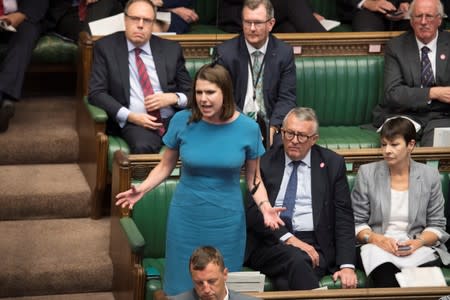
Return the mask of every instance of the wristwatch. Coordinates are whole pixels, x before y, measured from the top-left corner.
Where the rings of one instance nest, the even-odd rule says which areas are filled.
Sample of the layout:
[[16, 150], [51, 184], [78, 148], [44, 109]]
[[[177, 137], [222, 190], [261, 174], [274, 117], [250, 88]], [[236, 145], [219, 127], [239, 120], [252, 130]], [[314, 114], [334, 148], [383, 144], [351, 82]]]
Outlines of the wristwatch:
[[363, 236], [363, 240], [365, 244], [368, 244], [369, 243], [370, 233], [365, 233]]

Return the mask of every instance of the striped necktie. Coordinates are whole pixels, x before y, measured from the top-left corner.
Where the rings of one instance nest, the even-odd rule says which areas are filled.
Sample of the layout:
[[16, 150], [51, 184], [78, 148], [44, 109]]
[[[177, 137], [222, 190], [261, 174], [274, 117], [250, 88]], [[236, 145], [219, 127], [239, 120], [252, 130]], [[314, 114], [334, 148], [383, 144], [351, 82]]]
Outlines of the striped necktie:
[[264, 73], [261, 67], [262, 62], [263, 54], [261, 51], [257, 50], [251, 54], [253, 58], [252, 74], [255, 97], [255, 100], [258, 106], [258, 110], [261, 114], [265, 116], [265, 111], [263, 91], [263, 73]]
[[3, 16], [4, 14], [4, 7], [3, 0], [0, 0], [0, 16]]
[[[140, 58], [140, 54], [143, 50], [139, 48], [135, 48], [135, 54], [136, 64], [138, 72], [139, 78], [139, 82], [141, 86], [144, 96], [144, 98], [150, 95], [154, 94], [154, 91], [151, 84], [150, 79], [148, 75], [146, 67], [141, 57]], [[160, 110], [155, 110], [147, 113], [157, 118], [157, 122], [161, 123], [162, 121], [160, 113]], [[158, 130], [158, 131], [161, 137], [165, 132], [165, 128], [161, 126]]]
[[431, 62], [427, 54], [431, 51], [428, 47], [424, 46], [421, 50], [421, 81], [422, 87], [429, 87], [433, 86], [435, 82]]

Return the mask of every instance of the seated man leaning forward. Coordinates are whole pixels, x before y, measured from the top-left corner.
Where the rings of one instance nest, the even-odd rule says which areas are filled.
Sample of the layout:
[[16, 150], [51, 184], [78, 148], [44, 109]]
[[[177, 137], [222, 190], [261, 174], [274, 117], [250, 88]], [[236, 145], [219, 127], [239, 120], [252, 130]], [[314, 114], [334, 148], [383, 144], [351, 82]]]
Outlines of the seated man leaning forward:
[[180, 45], [175, 42], [160, 38], [152, 35], [152, 25], [155, 19], [155, 8], [151, 0], [129, 0], [125, 8], [125, 32], [118, 32], [103, 38], [95, 43], [92, 73], [89, 88], [89, 102], [105, 110], [108, 115], [107, 134], [119, 135], [128, 143], [131, 153], [158, 153], [162, 146], [161, 136], [165, 133], [169, 120], [175, 111], [185, 107], [191, 86], [191, 79], [185, 67], [185, 62]]
[[169, 298], [173, 300], [210, 300], [251, 300], [256, 298], [240, 294], [228, 289], [226, 283], [228, 272], [227, 268], [225, 267], [223, 258], [220, 252], [216, 248], [209, 246], [203, 246], [196, 249], [190, 258], [189, 267], [194, 287], [194, 289]]
[[450, 32], [438, 30], [444, 14], [442, 4], [439, 0], [414, 0], [410, 6], [410, 20], [413, 31], [409, 31], [389, 41], [386, 46], [385, 51], [384, 90], [384, 101], [374, 113], [374, 124], [377, 128], [389, 117], [404, 114], [422, 126], [418, 134], [421, 146], [433, 146], [434, 138], [434, 129], [440, 127], [450, 127], [450, 66], [448, 62], [450, 58], [449, 46], [450, 40]]
[[[249, 206], [247, 212], [247, 238], [246, 263], [249, 267], [262, 272], [273, 279], [278, 290], [301, 290], [318, 288], [320, 278], [328, 274], [333, 274], [333, 280], [341, 279], [342, 288], [353, 288], [357, 286], [357, 278], [354, 270], [355, 254], [354, 220], [349, 188], [346, 176], [346, 170], [343, 157], [330, 150], [315, 145], [318, 138], [318, 121], [314, 111], [309, 108], [294, 108], [284, 118], [281, 130], [282, 136], [282, 144], [271, 148], [261, 159], [261, 176], [267, 190], [269, 199]], [[274, 230], [265, 228], [263, 216], [258, 210], [270, 201], [270, 205], [287, 208], [279, 215], [286, 225]]]

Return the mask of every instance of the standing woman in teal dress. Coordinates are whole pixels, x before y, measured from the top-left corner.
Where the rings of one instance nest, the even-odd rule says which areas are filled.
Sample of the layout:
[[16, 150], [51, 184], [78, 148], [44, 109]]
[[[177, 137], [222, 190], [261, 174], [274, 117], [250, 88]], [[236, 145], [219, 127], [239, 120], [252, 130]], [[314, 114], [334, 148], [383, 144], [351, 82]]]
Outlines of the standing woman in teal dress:
[[182, 163], [181, 176], [172, 199], [168, 219], [166, 239], [166, 261], [163, 287], [166, 295], [174, 295], [192, 288], [192, 283], [188, 270], [189, 257], [193, 250], [202, 245], [210, 245], [219, 249], [223, 254], [226, 265], [231, 272], [241, 270], [245, 248], [246, 234], [245, 216], [240, 185], [240, 171], [245, 165], [245, 176], [248, 188], [264, 217], [265, 225], [274, 229], [284, 224], [278, 215], [282, 208], [275, 208], [270, 205], [264, 183], [260, 180], [259, 160], [264, 151], [259, 128], [256, 122], [236, 110], [235, 103], [233, 99], [232, 82], [229, 74], [225, 68], [216, 64], [210, 64], [202, 67], [196, 74], [193, 87], [194, 95], [188, 104], [189, 109], [181, 111], [175, 114], [163, 139], [164, 143], [167, 147], [160, 162], [140, 185], [117, 195], [117, 204], [132, 209], [135, 203], [146, 193], [158, 185], [171, 173], [179, 158]]

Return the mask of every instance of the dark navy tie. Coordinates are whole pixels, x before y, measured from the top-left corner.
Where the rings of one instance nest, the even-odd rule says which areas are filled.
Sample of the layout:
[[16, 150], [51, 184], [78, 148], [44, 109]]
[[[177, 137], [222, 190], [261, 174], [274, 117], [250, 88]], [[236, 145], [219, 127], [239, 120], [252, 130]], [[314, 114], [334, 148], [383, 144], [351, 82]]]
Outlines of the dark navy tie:
[[280, 217], [284, 222], [287, 229], [293, 234], [292, 223], [292, 218], [295, 205], [297, 190], [298, 179], [297, 172], [298, 167], [303, 161], [291, 161], [292, 168], [292, 172], [289, 179], [287, 186], [285, 195], [283, 203], [283, 207], [287, 207], [285, 211], [281, 212]]
[[424, 46], [421, 50], [421, 81], [422, 87], [429, 87], [433, 86], [435, 81], [434, 78], [431, 62], [427, 54], [431, 51], [428, 47]]

